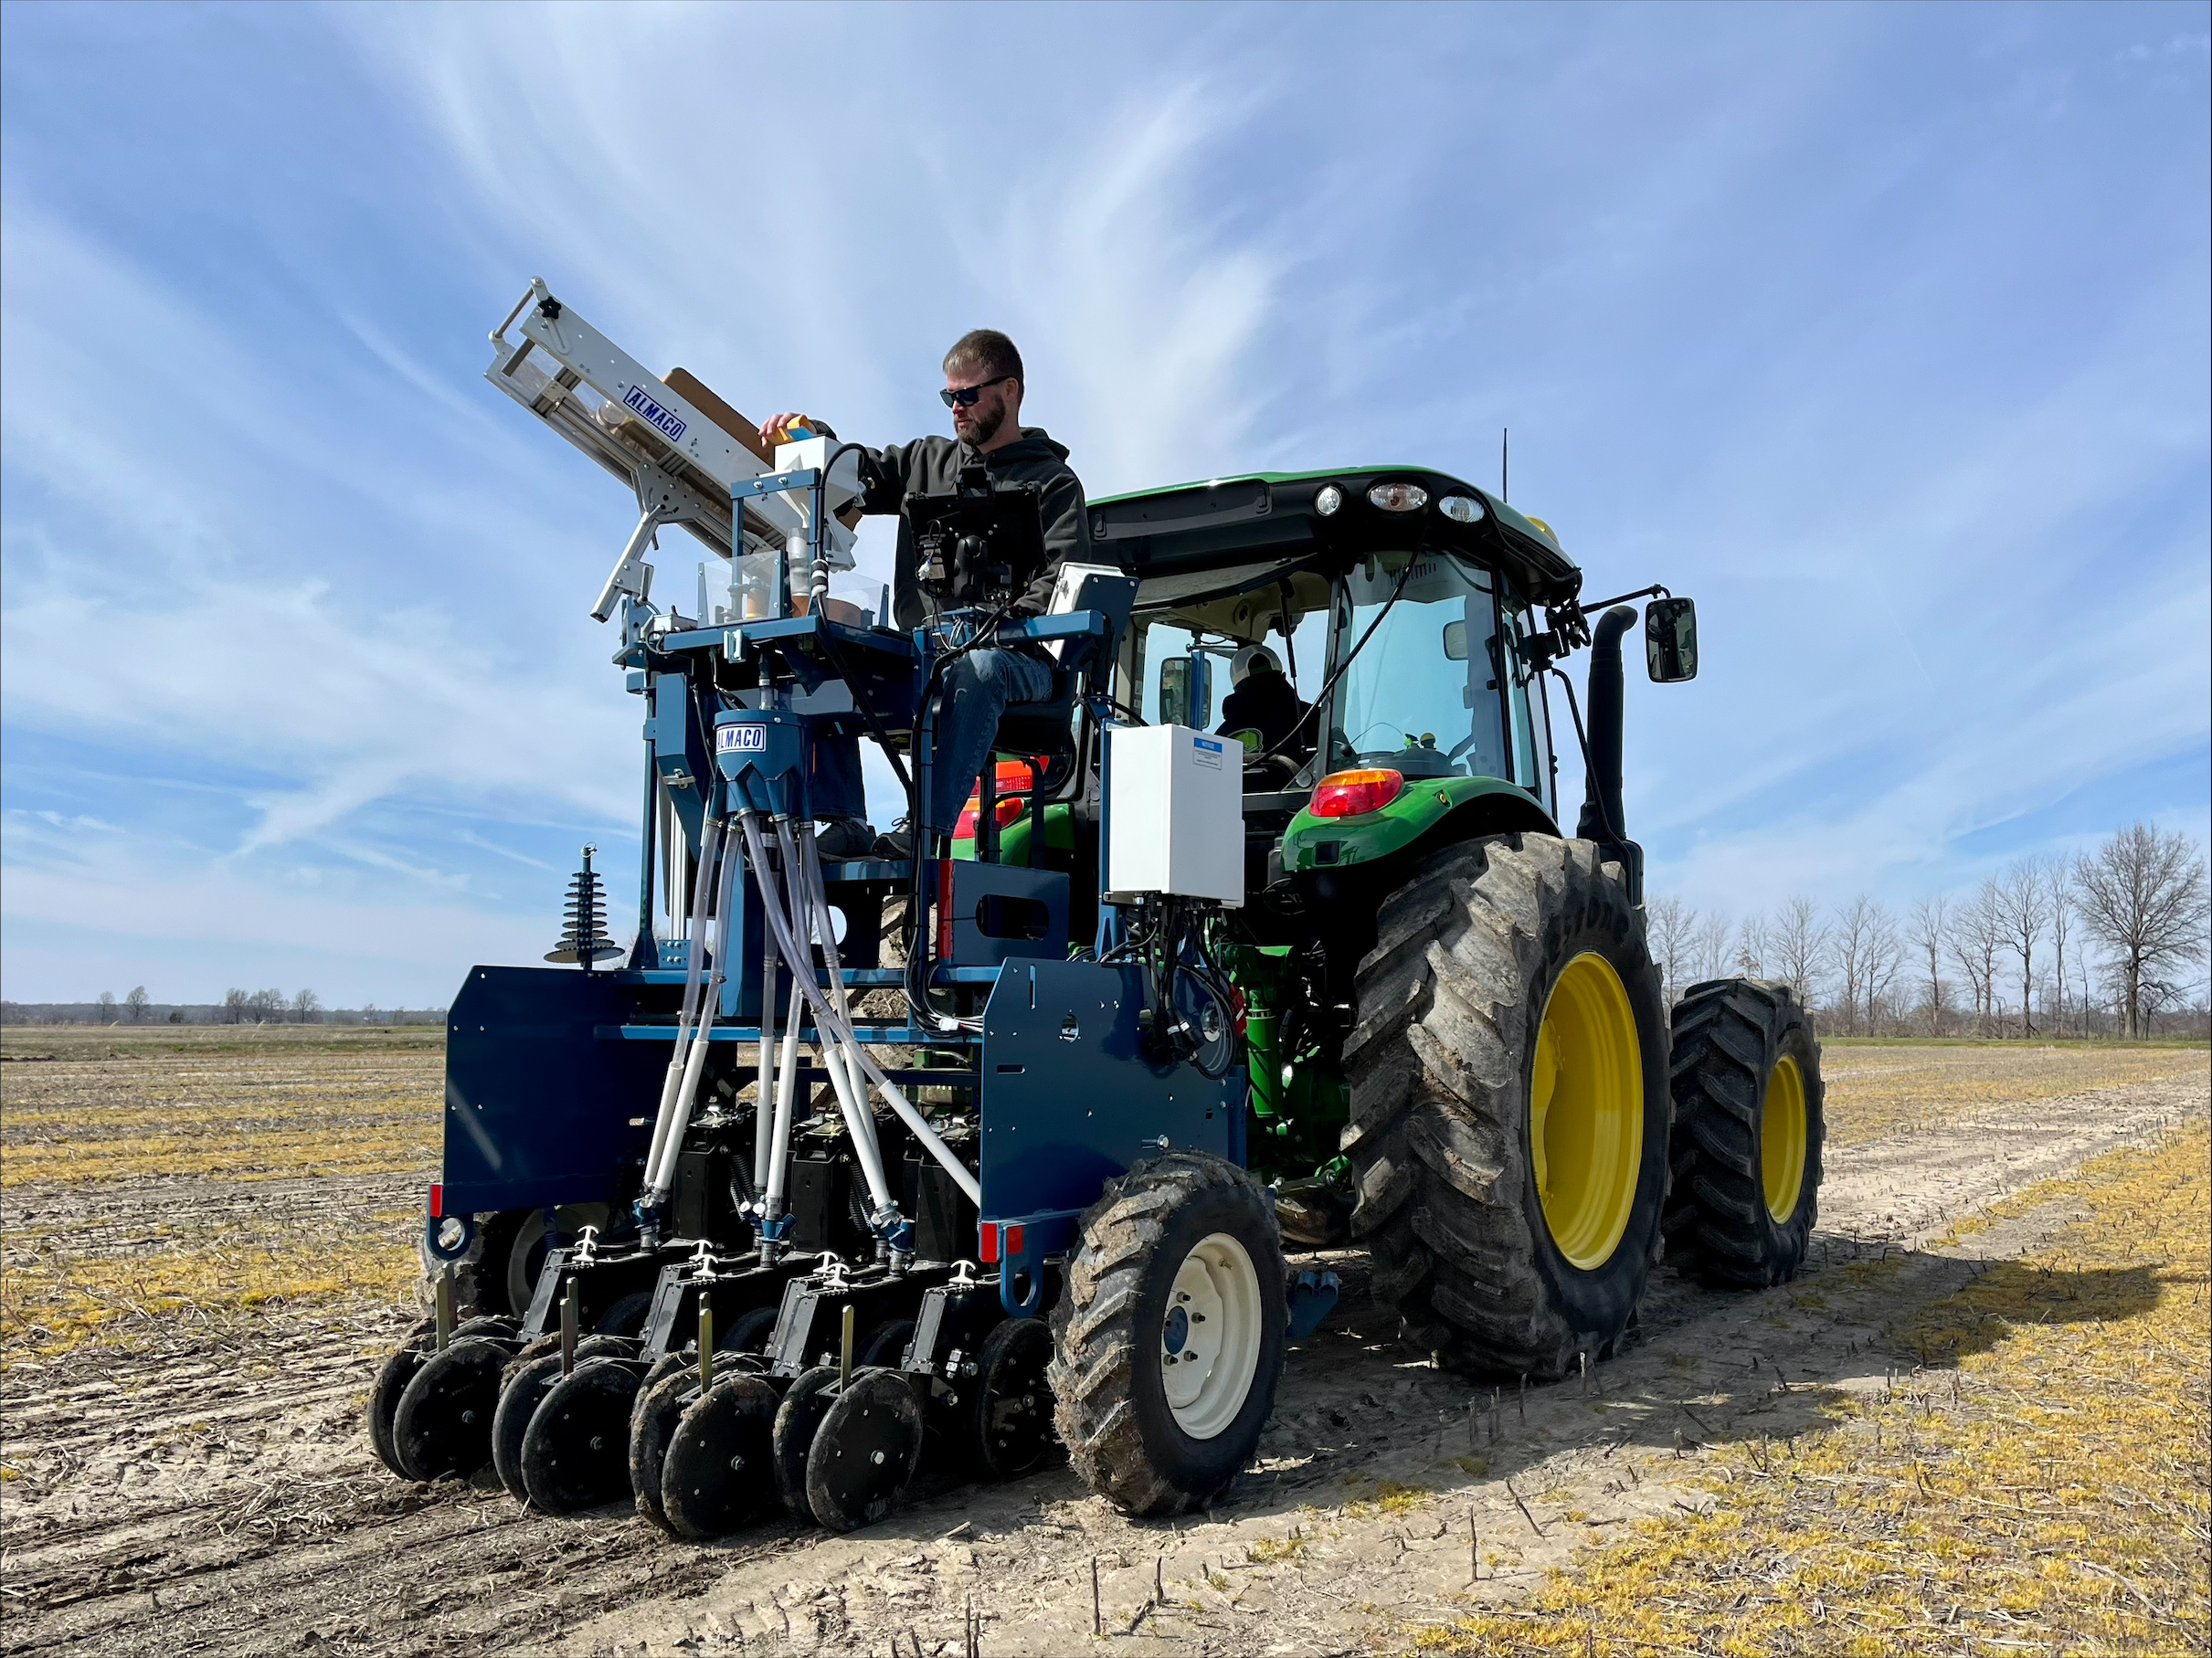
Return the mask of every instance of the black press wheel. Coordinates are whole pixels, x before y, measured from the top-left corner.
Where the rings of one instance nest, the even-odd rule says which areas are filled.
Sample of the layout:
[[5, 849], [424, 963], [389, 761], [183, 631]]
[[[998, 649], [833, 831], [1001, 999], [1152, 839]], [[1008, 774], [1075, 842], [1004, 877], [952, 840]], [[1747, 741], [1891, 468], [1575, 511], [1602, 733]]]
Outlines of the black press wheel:
[[547, 1514], [573, 1514], [617, 1500], [630, 1490], [629, 1463], [630, 1417], [641, 1378], [637, 1368], [623, 1360], [604, 1358], [580, 1364], [568, 1377], [556, 1380], [531, 1418], [523, 1438], [520, 1463], [523, 1483], [531, 1505]]
[[814, 1515], [806, 1492], [808, 1458], [820, 1424], [835, 1400], [839, 1372], [834, 1366], [810, 1368], [792, 1381], [778, 1407], [773, 1424], [771, 1454], [777, 1491], [788, 1512], [796, 1519], [811, 1522]]
[[1052, 1323], [1056, 1349], [1049, 1369], [1058, 1431], [1075, 1467], [1091, 1487], [1133, 1515], [1170, 1514], [1203, 1504], [1228, 1484], [1247, 1463], [1271, 1412], [1286, 1346], [1285, 1273], [1276, 1220], [1265, 1193], [1244, 1170], [1210, 1155], [1177, 1151], [1137, 1164], [1086, 1210]]
[[896, 1370], [869, 1369], [855, 1372], [847, 1387], [836, 1392], [810, 1448], [806, 1467], [806, 1493], [810, 1509], [817, 1522], [831, 1531], [844, 1533], [873, 1524], [889, 1514], [918, 1465], [924, 1439], [923, 1414], [911, 1385]]
[[660, 1476], [660, 1500], [669, 1526], [686, 1538], [703, 1541], [721, 1537], [770, 1512], [778, 1502], [771, 1463], [773, 1431], [779, 1402], [772, 1387], [758, 1375], [740, 1372], [718, 1378], [710, 1390], [685, 1404], [671, 1434]]
[[1789, 985], [1738, 978], [1694, 985], [1675, 1009], [1673, 1030], [1673, 1200], [1667, 1219], [1670, 1255], [1681, 1268], [1716, 1288], [1762, 1288], [1791, 1279], [1801, 1270], [1816, 1215], [1825, 1124], [1819, 1045]]
[[960, 1402], [966, 1442], [963, 1448], [976, 1468], [991, 1480], [1020, 1478], [1040, 1465], [1054, 1448], [1053, 1394], [1047, 1375], [1053, 1346], [1051, 1331], [1042, 1319], [1009, 1319], [990, 1330], [978, 1355], [976, 1376], [962, 1379]]

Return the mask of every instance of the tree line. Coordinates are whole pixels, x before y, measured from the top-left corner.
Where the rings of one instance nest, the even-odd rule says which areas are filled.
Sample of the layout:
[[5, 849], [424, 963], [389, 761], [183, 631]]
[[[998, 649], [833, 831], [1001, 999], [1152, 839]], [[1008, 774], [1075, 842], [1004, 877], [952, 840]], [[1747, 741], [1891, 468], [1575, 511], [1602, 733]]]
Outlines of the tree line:
[[1795, 896], [1771, 913], [1735, 919], [1662, 895], [1647, 903], [1649, 940], [1671, 1002], [1695, 982], [1737, 975], [1786, 981], [1826, 1034], [1968, 1034], [1984, 1037], [2152, 1035], [2178, 1027], [2199, 1035], [2212, 1023], [2198, 967], [2207, 957], [2207, 872], [2202, 848], [2189, 837], [2138, 822], [2078, 857], [2020, 859], [1970, 892], [1932, 894], [1900, 913], [1863, 894], [1830, 911]]
[[303, 1024], [386, 1025], [443, 1023], [445, 1009], [380, 1009], [372, 1002], [357, 1009], [326, 1009], [314, 990], [305, 987], [289, 995], [279, 989], [248, 990], [233, 987], [220, 1004], [164, 1004], [154, 1002], [142, 985], [120, 998], [108, 990], [90, 1003], [22, 1003], [0, 1000], [0, 1025], [63, 1024], [136, 1025], [149, 1023], [177, 1025], [299, 1023]]

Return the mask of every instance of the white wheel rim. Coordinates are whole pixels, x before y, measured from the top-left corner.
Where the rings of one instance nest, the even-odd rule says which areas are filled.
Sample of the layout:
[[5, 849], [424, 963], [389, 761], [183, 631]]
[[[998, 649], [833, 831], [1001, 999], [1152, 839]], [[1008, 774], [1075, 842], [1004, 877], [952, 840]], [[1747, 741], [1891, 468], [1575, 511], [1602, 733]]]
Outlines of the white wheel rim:
[[1236, 1419], [1248, 1398], [1257, 1368], [1262, 1329], [1260, 1284], [1257, 1273], [1245, 1248], [1229, 1233], [1214, 1233], [1201, 1241], [1182, 1262], [1170, 1289], [1161, 1330], [1159, 1356], [1165, 1396], [1180, 1430], [1194, 1440], [1216, 1437]]

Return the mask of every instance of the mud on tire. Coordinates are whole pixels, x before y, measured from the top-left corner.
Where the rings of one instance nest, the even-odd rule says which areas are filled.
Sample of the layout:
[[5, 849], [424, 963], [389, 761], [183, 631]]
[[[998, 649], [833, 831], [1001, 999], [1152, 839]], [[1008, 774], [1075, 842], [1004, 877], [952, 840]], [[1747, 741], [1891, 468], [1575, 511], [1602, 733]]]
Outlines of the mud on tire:
[[1675, 1009], [1673, 1025], [1673, 1192], [1666, 1227], [1676, 1265], [1715, 1288], [1762, 1288], [1793, 1278], [1802, 1267], [1816, 1217], [1825, 1127], [1818, 1041], [1787, 984], [1736, 978], [1693, 985]]
[[[1058, 1432], [1076, 1470], [1091, 1488], [1135, 1515], [1170, 1514], [1202, 1505], [1227, 1485], [1249, 1461], [1271, 1412], [1283, 1360], [1286, 1318], [1280, 1235], [1269, 1196], [1245, 1171], [1223, 1160], [1199, 1153], [1173, 1152], [1140, 1162], [1107, 1186], [1083, 1217], [1064, 1289], [1051, 1315], [1055, 1347], [1047, 1372]], [[1185, 1420], [1204, 1427], [1205, 1396], [1179, 1410], [1170, 1399], [1164, 1367], [1184, 1349], [1176, 1323], [1177, 1282], [1202, 1248], [1222, 1253], [1222, 1237], [1233, 1240], [1253, 1270], [1254, 1304], [1237, 1340], [1254, 1366], [1240, 1397], [1232, 1379], [1217, 1400], [1222, 1422], [1199, 1437], [1184, 1431]], [[1218, 1360], [1205, 1359], [1209, 1378]]]
[[[1605, 1357], [1629, 1325], [1664, 1243], [1661, 1225], [1668, 1179], [1667, 1028], [1641, 913], [1630, 902], [1617, 864], [1602, 864], [1593, 843], [1530, 833], [1485, 837], [1433, 853], [1380, 911], [1376, 945], [1358, 968], [1358, 1025], [1344, 1048], [1352, 1101], [1345, 1141], [1357, 1185], [1352, 1235], [1371, 1249], [1375, 1296], [1398, 1309], [1411, 1336], [1455, 1369], [1550, 1379], [1564, 1375], [1581, 1356]], [[1585, 1251], [1586, 1266], [1567, 1258], [1545, 1218], [1531, 1139], [1531, 1083], [1540, 1027], [1561, 974], [1586, 954], [1610, 966], [1635, 1021], [1617, 1061], [1641, 1137], [1630, 1150], [1624, 1133], [1615, 1188], [1626, 1218], [1608, 1252]]]

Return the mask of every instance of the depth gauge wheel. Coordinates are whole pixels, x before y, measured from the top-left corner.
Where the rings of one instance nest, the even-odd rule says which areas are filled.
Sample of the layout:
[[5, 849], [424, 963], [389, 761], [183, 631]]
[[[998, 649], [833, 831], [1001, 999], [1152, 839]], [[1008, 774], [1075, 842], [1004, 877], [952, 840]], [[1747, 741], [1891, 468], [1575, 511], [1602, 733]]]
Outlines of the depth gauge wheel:
[[1663, 1244], [1661, 1224], [1668, 1177], [1667, 1030], [1643, 923], [1615, 865], [1601, 863], [1593, 843], [1530, 833], [1485, 837], [1433, 853], [1381, 910], [1376, 944], [1357, 972], [1358, 1025], [1344, 1047], [1352, 1100], [1346, 1141], [1358, 1190], [1351, 1231], [1372, 1250], [1374, 1294], [1399, 1311], [1411, 1336], [1455, 1368], [1550, 1379], [1610, 1353], [1633, 1318]]
[[1675, 1010], [1672, 1089], [1675, 1107], [1673, 1144], [1674, 1199], [1667, 1219], [1668, 1243], [1682, 1268], [1715, 1288], [1762, 1288], [1793, 1278], [1803, 1266], [1816, 1213], [1825, 1125], [1819, 1044], [1787, 984], [1730, 978], [1692, 986]]
[[1267, 1194], [1244, 1170], [1210, 1155], [1179, 1151], [1138, 1163], [1084, 1214], [1064, 1290], [1051, 1316], [1055, 1349], [1048, 1372], [1059, 1433], [1077, 1471], [1091, 1487], [1133, 1515], [1167, 1514], [1202, 1505], [1225, 1487], [1248, 1463], [1271, 1412], [1283, 1362], [1286, 1317], [1280, 1234]]

